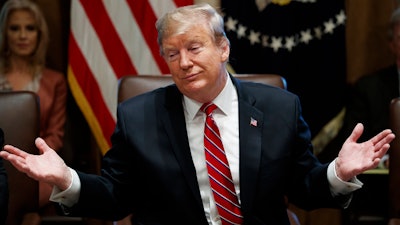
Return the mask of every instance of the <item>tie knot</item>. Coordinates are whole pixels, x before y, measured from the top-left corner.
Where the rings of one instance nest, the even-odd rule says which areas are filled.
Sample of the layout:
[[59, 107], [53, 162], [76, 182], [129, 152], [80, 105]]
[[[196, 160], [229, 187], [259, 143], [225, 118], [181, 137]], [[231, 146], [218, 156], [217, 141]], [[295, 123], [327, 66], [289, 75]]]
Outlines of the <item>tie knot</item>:
[[217, 107], [215, 104], [208, 102], [210, 103], [204, 103], [200, 109], [204, 112], [205, 112], [208, 117]]

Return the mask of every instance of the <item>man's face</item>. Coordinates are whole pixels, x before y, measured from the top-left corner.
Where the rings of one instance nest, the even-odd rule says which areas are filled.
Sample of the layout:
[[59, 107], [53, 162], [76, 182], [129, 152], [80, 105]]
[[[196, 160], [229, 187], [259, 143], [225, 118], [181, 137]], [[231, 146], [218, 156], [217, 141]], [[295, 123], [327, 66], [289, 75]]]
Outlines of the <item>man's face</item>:
[[23, 10], [16, 10], [10, 14], [6, 29], [7, 35], [8, 44], [11, 54], [14, 55], [23, 57], [32, 55], [36, 48], [38, 39], [38, 30], [36, 26], [35, 20], [33, 16], [29, 11]]
[[188, 28], [183, 33], [170, 35], [163, 39], [163, 47], [164, 57], [169, 67], [170, 71], [177, 86], [182, 93], [190, 98], [200, 102], [207, 102], [213, 100], [223, 88], [226, 82], [226, 73], [224, 63], [229, 58], [229, 45], [226, 43], [217, 46], [212, 37], [209, 30], [203, 25], [199, 24]]

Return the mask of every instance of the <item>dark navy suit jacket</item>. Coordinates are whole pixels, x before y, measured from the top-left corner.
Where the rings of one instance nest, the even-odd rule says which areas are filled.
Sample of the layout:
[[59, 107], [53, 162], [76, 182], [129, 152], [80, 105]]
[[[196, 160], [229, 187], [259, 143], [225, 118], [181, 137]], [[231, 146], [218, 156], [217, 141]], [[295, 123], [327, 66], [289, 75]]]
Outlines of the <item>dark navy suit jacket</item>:
[[[112, 147], [103, 158], [102, 177], [78, 172], [82, 186], [79, 203], [70, 209], [70, 215], [82, 215], [117, 220], [133, 211], [136, 224], [168, 224], [203, 225], [207, 224], [189, 146], [182, 103], [182, 95], [174, 84], [127, 100], [118, 106], [117, 125], [112, 138]], [[231, 77], [237, 90], [239, 103], [240, 175], [240, 195], [245, 224], [255, 225], [260, 224], [289, 224], [284, 198], [285, 194], [290, 201], [305, 209], [340, 206], [338, 199], [332, 197], [327, 180], [327, 164], [321, 165], [312, 154], [309, 128], [302, 117], [300, 103], [297, 96], [280, 88], [253, 83], [243, 82]], [[250, 124], [251, 118], [257, 121], [256, 126]]]
[[346, 134], [350, 134], [355, 125], [359, 122], [363, 122], [365, 127], [363, 135], [360, 139], [360, 141], [368, 140], [383, 130], [390, 128], [389, 117], [389, 106], [392, 99], [399, 96], [399, 77], [396, 64], [385, 68], [379, 70], [372, 74], [360, 78], [355, 84], [351, 92], [351, 96], [350, 101], [347, 105], [347, 112], [344, 125], [346, 130]]
[[[7, 217], [8, 209], [9, 195], [8, 182], [8, 178], [5, 167], [4, 167], [2, 158], [0, 158], [0, 224], [5, 224], [5, 221]], [[4, 134], [2, 129], [0, 127], [0, 149], [2, 149], [4, 144]]]

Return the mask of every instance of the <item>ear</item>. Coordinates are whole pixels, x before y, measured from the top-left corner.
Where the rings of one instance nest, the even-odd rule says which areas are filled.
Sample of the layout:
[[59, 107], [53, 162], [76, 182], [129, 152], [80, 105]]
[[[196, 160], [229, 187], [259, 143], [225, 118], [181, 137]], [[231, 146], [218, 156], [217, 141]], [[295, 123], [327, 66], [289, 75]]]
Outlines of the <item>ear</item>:
[[221, 45], [221, 61], [223, 62], [227, 62], [229, 58], [230, 52], [230, 47], [227, 40], [225, 39], [224, 39], [222, 44]]

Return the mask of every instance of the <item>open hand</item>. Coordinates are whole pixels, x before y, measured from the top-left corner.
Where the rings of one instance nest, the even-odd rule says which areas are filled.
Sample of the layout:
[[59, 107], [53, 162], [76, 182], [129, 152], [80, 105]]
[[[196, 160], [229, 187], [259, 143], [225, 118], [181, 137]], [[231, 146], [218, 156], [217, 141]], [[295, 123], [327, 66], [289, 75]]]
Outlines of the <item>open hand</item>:
[[39, 155], [30, 154], [22, 150], [10, 145], [5, 145], [3, 151], [0, 151], [0, 155], [3, 159], [7, 160], [18, 170], [26, 174], [30, 177], [36, 180], [48, 183], [61, 189], [61, 190], [65, 190], [70, 184], [72, 178], [68, 167], [60, 156], [54, 150], [50, 148], [42, 138], [36, 138], [35, 143], [40, 152]]
[[344, 143], [342, 147], [336, 160], [336, 172], [338, 177], [344, 181], [348, 181], [352, 178], [362, 173], [367, 170], [372, 169], [377, 167], [381, 159], [386, 153], [390, 147], [390, 143], [395, 137], [395, 136], [390, 129], [384, 130], [372, 138], [367, 141], [360, 143], [356, 143], [362, 134], [364, 129], [363, 125], [360, 123], [355, 126], [355, 127], [351, 135], [347, 139]]

